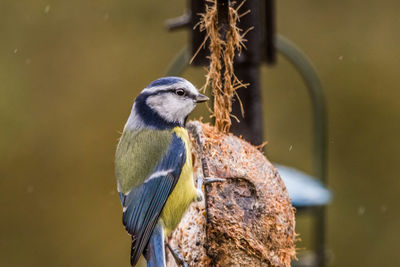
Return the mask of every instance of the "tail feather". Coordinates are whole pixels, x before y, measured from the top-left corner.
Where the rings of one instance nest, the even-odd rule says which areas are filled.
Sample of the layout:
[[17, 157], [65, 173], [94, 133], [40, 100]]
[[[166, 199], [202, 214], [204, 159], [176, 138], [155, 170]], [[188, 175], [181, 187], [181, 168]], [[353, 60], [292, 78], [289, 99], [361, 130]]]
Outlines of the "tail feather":
[[165, 252], [164, 235], [162, 227], [158, 224], [154, 229], [146, 248], [144, 252], [144, 255], [147, 261], [147, 267], [166, 267], [165, 256]]

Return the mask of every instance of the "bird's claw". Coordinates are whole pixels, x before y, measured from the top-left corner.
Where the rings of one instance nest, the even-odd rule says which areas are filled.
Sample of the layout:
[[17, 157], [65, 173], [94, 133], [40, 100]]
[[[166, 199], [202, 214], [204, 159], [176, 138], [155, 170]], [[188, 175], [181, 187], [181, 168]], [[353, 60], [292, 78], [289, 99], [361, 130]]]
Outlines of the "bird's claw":
[[208, 177], [206, 178], [202, 176], [199, 176], [197, 180], [197, 188], [199, 191], [203, 191], [202, 190], [203, 183], [205, 185], [210, 184], [216, 182], [224, 182], [226, 179], [214, 177]]
[[206, 177], [208, 178], [204, 178], [203, 183], [204, 184], [210, 184], [216, 182], [224, 182], [225, 180], [225, 179], [213, 177]]

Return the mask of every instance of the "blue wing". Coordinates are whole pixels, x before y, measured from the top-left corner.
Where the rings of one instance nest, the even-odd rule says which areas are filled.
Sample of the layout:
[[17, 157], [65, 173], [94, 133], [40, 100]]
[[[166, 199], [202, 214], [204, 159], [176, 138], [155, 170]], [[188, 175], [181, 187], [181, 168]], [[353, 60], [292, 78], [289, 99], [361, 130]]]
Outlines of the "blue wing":
[[132, 236], [132, 242], [131, 259], [132, 267], [136, 264], [144, 250], [157, 223], [162, 210], [169, 196], [173, 190], [179, 178], [181, 171], [186, 160], [186, 153], [185, 146], [182, 140], [173, 133], [172, 141], [166, 153], [153, 172], [145, 181], [142, 185], [134, 188], [126, 195], [120, 193], [121, 202], [124, 209], [123, 218], [123, 223], [126, 229]]

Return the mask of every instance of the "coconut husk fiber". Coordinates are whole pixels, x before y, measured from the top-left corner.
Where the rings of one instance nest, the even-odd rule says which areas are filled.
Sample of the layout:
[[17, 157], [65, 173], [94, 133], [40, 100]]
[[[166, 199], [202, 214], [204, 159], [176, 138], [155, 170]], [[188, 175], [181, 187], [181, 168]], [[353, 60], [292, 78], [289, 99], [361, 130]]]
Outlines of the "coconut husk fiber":
[[213, 102], [212, 115], [215, 119], [215, 127], [224, 133], [228, 133], [231, 126], [231, 118], [239, 119], [231, 114], [232, 110], [232, 100], [235, 95], [241, 107], [242, 115], [244, 115], [243, 107], [240, 99], [237, 94], [236, 90], [243, 87], [247, 87], [248, 84], [244, 83], [238, 79], [234, 73], [234, 59], [236, 53], [240, 54], [246, 40], [244, 37], [253, 27], [243, 32], [237, 25], [239, 18], [251, 12], [249, 10], [239, 15], [239, 10], [244, 3], [244, 1], [236, 5], [236, 2], [232, 2], [228, 7], [227, 21], [223, 23], [219, 21], [217, 4], [217, 0], [207, 0], [205, 4], [205, 13], [199, 14], [201, 18], [197, 25], [199, 26], [199, 31], [206, 31], [206, 37], [199, 49], [194, 55], [192, 59], [196, 56], [198, 51], [204, 46], [209, 39], [208, 48], [210, 54], [209, 58], [210, 62], [207, 68], [206, 81], [204, 88], [211, 87], [213, 98]]
[[[189, 266], [290, 266], [290, 262], [295, 256], [295, 224], [294, 209], [291, 205], [287, 190], [277, 171], [259, 150], [245, 141], [230, 134], [223, 134], [210, 125], [197, 122], [189, 122], [187, 127], [192, 137], [192, 146], [195, 172], [194, 177], [204, 176], [223, 178], [224, 181], [203, 185], [205, 200], [192, 204], [179, 225], [171, 235], [168, 243], [181, 254]], [[178, 266], [168, 250], [167, 257], [167, 266]]]

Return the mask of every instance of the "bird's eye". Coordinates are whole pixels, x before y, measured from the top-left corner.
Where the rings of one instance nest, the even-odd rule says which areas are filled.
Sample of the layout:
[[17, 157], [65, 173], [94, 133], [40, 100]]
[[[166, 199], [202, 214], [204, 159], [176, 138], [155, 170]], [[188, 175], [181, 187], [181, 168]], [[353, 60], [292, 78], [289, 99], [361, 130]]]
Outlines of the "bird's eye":
[[179, 96], [184, 96], [186, 94], [184, 90], [182, 89], [178, 89], [174, 92]]

